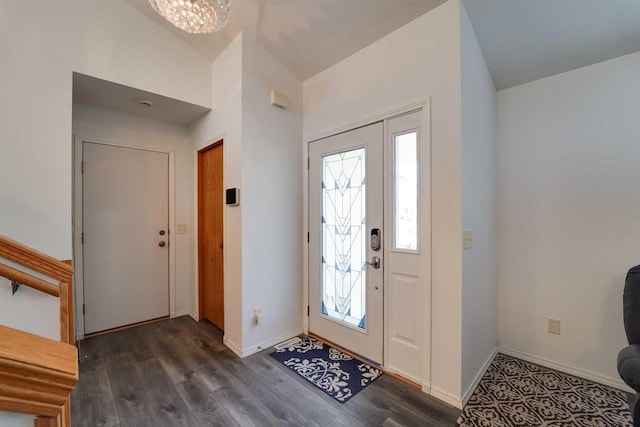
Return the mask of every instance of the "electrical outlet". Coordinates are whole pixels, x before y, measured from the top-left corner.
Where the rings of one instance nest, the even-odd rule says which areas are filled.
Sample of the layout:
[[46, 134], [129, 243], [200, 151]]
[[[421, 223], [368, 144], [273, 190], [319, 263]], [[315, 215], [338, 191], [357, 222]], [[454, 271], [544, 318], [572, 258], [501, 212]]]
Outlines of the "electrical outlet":
[[560, 320], [558, 319], [553, 319], [549, 318], [548, 321], [548, 333], [560, 335]]

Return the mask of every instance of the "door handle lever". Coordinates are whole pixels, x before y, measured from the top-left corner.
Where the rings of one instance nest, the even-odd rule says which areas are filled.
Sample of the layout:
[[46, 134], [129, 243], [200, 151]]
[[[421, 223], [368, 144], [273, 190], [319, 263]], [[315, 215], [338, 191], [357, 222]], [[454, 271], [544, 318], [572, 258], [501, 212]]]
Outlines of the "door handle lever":
[[378, 256], [374, 256], [371, 262], [367, 261], [365, 262], [374, 268], [375, 269], [379, 269], [380, 267], [380, 259]]

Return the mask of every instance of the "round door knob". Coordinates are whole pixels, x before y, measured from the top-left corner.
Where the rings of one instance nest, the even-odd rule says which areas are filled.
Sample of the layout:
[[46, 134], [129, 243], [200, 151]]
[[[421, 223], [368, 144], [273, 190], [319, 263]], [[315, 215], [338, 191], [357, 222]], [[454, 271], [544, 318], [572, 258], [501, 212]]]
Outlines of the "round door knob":
[[167, 244], [163, 241], [160, 241], [159, 244], [160, 247], [163, 247]]

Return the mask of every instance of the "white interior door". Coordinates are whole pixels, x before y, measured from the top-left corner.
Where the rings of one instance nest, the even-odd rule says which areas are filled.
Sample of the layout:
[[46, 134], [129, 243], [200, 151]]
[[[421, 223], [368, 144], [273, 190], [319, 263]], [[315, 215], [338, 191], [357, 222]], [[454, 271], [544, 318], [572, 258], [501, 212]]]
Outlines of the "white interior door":
[[87, 334], [169, 315], [169, 252], [168, 207], [169, 163], [168, 154], [151, 151], [83, 142], [83, 168], [82, 197], [85, 330]]
[[[309, 148], [310, 167], [309, 172], [309, 222], [310, 226], [309, 269], [309, 331], [378, 363], [383, 364], [383, 235], [383, 126], [382, 122], [310, 143]], [[378, 230], [377, 245], [372, 235]], [[373, 265], [374, 257], [378, 259], [377, 265]]]

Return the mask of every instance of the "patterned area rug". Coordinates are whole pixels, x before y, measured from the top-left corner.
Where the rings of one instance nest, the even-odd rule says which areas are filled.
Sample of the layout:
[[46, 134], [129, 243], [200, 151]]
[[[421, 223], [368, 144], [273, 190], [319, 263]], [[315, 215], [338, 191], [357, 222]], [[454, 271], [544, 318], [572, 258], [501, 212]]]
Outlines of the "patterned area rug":
[[501, 354], [498, 354], [475, 390], [458, 421], [459, 425], [464, 427], [485, 426], [497, 427], [508, 426], [567, 426], [606, 426], [617, 427], [633, 425], [626, 394], [622, 391]]
[[315, 339], [308, 337], [297, 343], [293, 344], [288, 347], [278, 350], [270, 354], [274, 358], [309, 381], [339, 402], [344, 403], [382, 375], [381, 371]]

